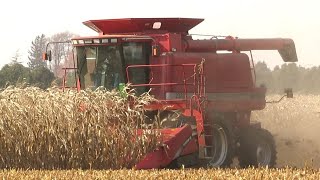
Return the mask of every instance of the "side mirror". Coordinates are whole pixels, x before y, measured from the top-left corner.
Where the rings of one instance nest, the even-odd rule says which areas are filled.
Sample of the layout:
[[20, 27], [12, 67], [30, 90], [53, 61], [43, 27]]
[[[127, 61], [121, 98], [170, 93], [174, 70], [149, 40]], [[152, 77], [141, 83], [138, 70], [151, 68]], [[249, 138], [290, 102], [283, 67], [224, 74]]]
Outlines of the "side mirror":
[[51, 50], [50, 50], [47, 52], [43, 53], [42, 58], [45, 62], [45, 60], [51, 61], [52, 59]]
[[157, 45], [153, 45], [152, 48], [152, 56], [156, 56], [154, 57], [160, 56], [160, 47]]
[[289, 98], [293, 98], [293, 93], [292, 88], [287, 88], [283, 91], [286, 93], [286, 97]]

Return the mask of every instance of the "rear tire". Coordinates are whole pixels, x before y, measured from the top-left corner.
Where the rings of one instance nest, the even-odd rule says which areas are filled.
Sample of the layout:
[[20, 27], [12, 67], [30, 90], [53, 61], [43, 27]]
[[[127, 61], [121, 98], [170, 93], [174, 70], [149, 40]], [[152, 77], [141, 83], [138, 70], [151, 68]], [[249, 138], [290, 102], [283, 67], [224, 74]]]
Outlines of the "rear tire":
[[276, 148], [274, 139], [270, 132], [264, 129], [259, 129], [251, 127], [245, 129], [243, 129], [240, 135], [239, 159], [239, 163], [240, 167], [245, 168], [250, 166], [257, 167], [265, 167], [267, 166], [272, 168], [275, 166], [276, 162]]

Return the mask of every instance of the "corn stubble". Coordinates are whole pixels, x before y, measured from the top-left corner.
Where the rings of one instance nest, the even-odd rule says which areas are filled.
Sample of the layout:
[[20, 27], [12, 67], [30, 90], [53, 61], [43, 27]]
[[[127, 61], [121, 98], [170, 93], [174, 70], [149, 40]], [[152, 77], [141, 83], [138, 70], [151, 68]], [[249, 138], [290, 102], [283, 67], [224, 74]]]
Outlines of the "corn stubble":
[[62, 92], [57, 89], [51, 89], [44, 91], [33, 87], [29, 87], [22, 89], [11, 87], [0, 91], [0, 169], [69, 169], [109, 169], [131, 168], [147, 153], [155, 149], [159, 143], [158, 139], [160, 135], [155, 131], [144, 131], [142, 136], [136, 136], [136, 131], [137, 127], [143, 124], [144, 118], [143, 106], [151, 101], [151, 97], [147, 95], [143, 95], [139, 97], [134, 97], [134, 104], [129, 104], [126, 98], [122, 97], [118, 92], [114, 91], [111, 92], [103, 90], [91, 91], [85, 91], [78, 93], [74, 91]]
[[[304, 168], [306, 165], [315, 168], [320, 168], [320, 144], [319, 133], [320, 125], [319, 121], [320, 117], [320, 95], [307, 95], [295, 94], [293, 99], [285, 99], [279, 103], [275, 104], [268, 104], [264, 110], [258, 111], [254, 111], [253, 114], [252, 119], [262, 122], [262, 126], [270, 131], [273, 135], [275, 139], [278, 154], [277, 155], [277, 167], [291, 166], [293, 167]], [[266, 98], [270, 101], [279, 99], [280, 95], [271, 95]]]
[[125, 180], [130, 179], [160, 179], [167, 180], [174, 179], [172, 180], [193, 179], [205, 180], [218, 179], [224, 180], [227, 179], [254, 179], [252, 180], [266, 179], [320, 179], [320, 172], [317, 170], [307, 169], [309, 168], [301, 169], [284, 168], [282, 169], [254, 169], [248, 168], [250, 169], [192, 169], [170, 170], [99, 170], [101, 171], [93, 170], [58, 170], [49, 171], [41, 170], [36, 171], [34, 170], [23, 171], [17, 170], [6, 170], [0, 171], [0, 178], [5, 179], [67, 179], [87, 180], [90, 179], [110, 179], [114, 180], [121, 179]]

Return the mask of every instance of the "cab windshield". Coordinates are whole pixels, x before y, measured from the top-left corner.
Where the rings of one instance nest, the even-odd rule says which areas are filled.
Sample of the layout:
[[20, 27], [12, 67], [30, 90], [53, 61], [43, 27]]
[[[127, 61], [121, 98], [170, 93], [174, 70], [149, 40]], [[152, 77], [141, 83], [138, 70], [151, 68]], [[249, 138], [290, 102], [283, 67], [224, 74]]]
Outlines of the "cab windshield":
[[[77, 47], [78, 68], [80, 77], [81, 88], [84, 89], [90, 88], [91, 89], [95, 89], [98, 87], [102, 86], [109, 90], [114, 89], [118, 87], [120, 83], [127, 83], [127, 79], [126, 68], [129, 65], [145, 64], [149, 64], [149, 61], [148, 61], [150, 53], [149, 46], [145, 43], [126, 43], [121, 45], [107, 46], [87, 46]], [[146, 84], [149, 80], [149, 74], [146, 68], [132, 68], [128, 73], [133, 84]], [[139, 94], [146, 91], [146, 87], [140, 87], [135, 90], [139, 92]]]

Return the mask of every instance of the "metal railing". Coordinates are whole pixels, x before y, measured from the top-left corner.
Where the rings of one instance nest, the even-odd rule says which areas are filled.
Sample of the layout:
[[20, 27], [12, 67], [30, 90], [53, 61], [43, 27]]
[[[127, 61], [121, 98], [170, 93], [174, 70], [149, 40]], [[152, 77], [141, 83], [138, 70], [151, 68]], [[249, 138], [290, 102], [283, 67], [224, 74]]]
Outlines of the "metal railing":
[[62, 89], [64, 93], [65, 89], [77, 89], [77, 91], [80, 91], [80, 82], [78, 77], [77, 79], [77, 74], [76, 72], [74, 73], [75, 85], [73, 86], [66, 86], [67, 78], [67, 71], [71, 71], [72, 70], [76, 71], [77, 70], [77, 68], [71, 67], [67, 68], [62, 68], [64, 72], [63, 80], [62, 85]]
[[[126, 70], [127, 80], [131, 87], [145, 87], [150, 86], [148, 87], [167, 86], [179, 86], [183, 85], [184, 93], [184, 100], [187, 100], [188, 89], [187, 86], [194, 86], [194, 94], [197, 90], [196, 75], [196, 70], [197, 64], [154, 64], [152, 65], [131, 65], [127, 66]], [[164, 67], [181, 67], [182, 79], [181, 81], [171, 82], [161, 82], [157, 83], [153, 82], [155, 78], [153, 72], [154, 68], [162, 68]], [[129, 71], [134, 68], [149, 68], [150, 70], [149, 79], [150, 79], [148, 83], [134, 84], [131, 78]], [[193, 67], [193, 72], [191, 76], [187, 77], [186, 78], [186, 74], [185, 67]], [[194, 78], [192, 82], [188, 82], [190, 78]], [[167, 68], [168, 72], [173, 70], [172, 69], [168, 70]]]
[[[205, 94], [205, 79], [203, 69], [203, 65], [204, 61], [202, 61], [201, 64], [164, 64], [142, 65], [131, 65], [127, 66], [126, 71], [127, 79], [131, 87], [144, 87], [148, 86], [150, 87], [169, 86], [173, 87], [174, 86], [183, 86], [184, 99], [178, 97], [170, 99], [166, 98], [164, 99], [157, 99], [161, 102], [171, 102], [184, 101], [187, 108], [189, 108], [193, 115], [193, 108], [201, 112], [203, 107], [201, 101]], [[154, 68], [163, 68], [165, 67], [172, 67], [175, 69], [166, 69], [167, 72], [172, 71], [170, 72], [177, 71], [178, 66], [179, 68], [180, 66], [182, 75], [182, 80], [174, 82], [157, 82], [159, 83], [154, 82]], [[150, 68], [150, 79], [148, 83], [137, 84], [133, 84], [132, 79], [131, 81], [129, 70], [133, 68]], [[187, 76], [186, 67], [192, 67], [193, 72]], [[193, 87], [193, 91], [191, 97], [189, 92], [188, 94], [188, 86]], [[190, 82], [191, 77], [192, 81]], [[163, 72], [163, 70], [159, 72]]]

